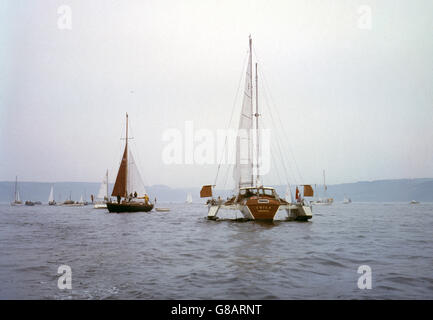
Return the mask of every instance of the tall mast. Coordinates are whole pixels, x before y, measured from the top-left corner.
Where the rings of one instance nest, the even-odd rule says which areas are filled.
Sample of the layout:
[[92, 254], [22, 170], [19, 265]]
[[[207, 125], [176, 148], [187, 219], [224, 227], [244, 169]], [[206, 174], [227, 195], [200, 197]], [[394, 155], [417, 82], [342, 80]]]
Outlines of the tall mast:
[[17, 201], [17, 177], [16, 175], [15, 189], [15, 201]]
[[323, 170], [323, 177], [324, 183], [324, 187], [325, 195], [327, 190], [326, 184], [325, 177], [325, 170]]
[[[249, 39], [249, 59], [250, 63], [249, 65], [250, 71], [249, 69], [250, 81], [250, 86], [251, 108], [251, 113], [249, 114], [253, 115], [253, 98], [252, 100], [253, 94], [253, 90], [252, 86], [253, 82], [252, 67], [252, 39], [250, 34]], [[253, 148], [251, 136], [252, 132], [250, 130], [249, 134], [250, 138], [249, 149], [249, 160], [251, 161], [252, 173], [251, 181], [253, 185], [254, 183], [254, 165], [252, 157], [253, 153], [252, 150]], [[251, 129], [252, 129], [254, 124], [253, 119], [253, 117], [251, 117], [251, 124], [250, 129]]]
[[257, 169], [256, 176], [256, 187], [258, 187], [259, 181], [259, 128], [258, 119], [259, 115], [258, 108], [258, 78], [257, 67], [257, 63], [255, 64], [256, 78], [256, 111], [255, 115], [256, 119], [256, 162]]
[[106, 192], [107, 202], [109, 198], [109, 194], [108, 189], [109, 191], [108, 184], [108, 170], [107, 168], [106, 175]]
[[128, 181], [127, 177], [128, 175], [128, 115], [126, 112], [126, 153], [125, 170], [125, 199], [128, 195], [127, 185]]

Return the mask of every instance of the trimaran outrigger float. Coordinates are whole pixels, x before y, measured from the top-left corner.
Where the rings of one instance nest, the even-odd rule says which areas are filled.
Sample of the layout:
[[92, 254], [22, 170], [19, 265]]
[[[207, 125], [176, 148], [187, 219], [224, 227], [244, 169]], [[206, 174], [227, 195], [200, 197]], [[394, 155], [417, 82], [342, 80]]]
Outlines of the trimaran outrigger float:
[[[306, 204], [298, 195], [298, 188], [297, 191], [297, 202], [293, 203], [279, 197], [274, 188], [261, 185], [259, 171], [259, 147], [258, 128], [259, 124], [258, 119], [260, 115], [258, 108], [258, 88], [257, 63], [255, 64], [256, 78], [255, 88], [256, 108], [255, 113], [253, 107], [252, 48], [252, 40], [250, 36], [249, 41], [249, 54], [242, 108], [237, 139], [236, 140], [236, 161], [234, 172], [236, 187], [235, 195], [227, 200], [214, 199], [212, 193], [214, 185], [206, 185], [202, 187], [200, 194], [201, 198], [212, 197], [208, 202], [208, 219], [215, 220], [220, 209], [236, 210], [240, 211], [246, 220], [273, 220], [278, 210], [285, 210], [287, 214], [287, 219], [291, 220], [306, 221], [312, 217], [312, 211], [311, 206]], [[257, 135], [256, 140], [256, 167], [254, 167], [253, 158], [253, 147], [252, 135], [254, 131]], [[304, 196], [313, 196], [313, 190], [310, 185], [304, 185]], [[248, 159], [241, 159], [241, 154], [248, 155]], [[242, 135], [241, 132], [248, 133]]]

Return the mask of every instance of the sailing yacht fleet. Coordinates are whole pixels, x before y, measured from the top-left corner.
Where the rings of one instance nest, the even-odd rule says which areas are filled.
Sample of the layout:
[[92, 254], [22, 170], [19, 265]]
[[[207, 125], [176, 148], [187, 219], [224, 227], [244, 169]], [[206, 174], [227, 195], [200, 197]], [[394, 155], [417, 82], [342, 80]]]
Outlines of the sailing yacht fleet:
[[[314, 196], [315, 192], [309, 183], [295, 186], [295, 197], [293, 197], [291, 187], [288, 183], [284, 197], [280, 197], [275, 188], [263, 184], [259, 157], [261, 148], [259, 136], [259, 117], [261, 116], [259, 107], [258, 64], [253, 64], [253, 57], [252, 40], [250, 35], [248, 62], [245, 78], [245, 85], [241, 111], [239, 118], [238, 135], [236, 141], [236, 162], [233, 169], [235, 187], [231, 196], [223, 200], [221, 196], [216, 197], [215, 186], [210, 184], [203, 186], [200, 192], [200, 198], [207, 198], [207, 217], [211, 220], [216, 220], [220, 211], [229, 210], [240, 212], [244, 220], [273, 220], [278, 211], [284, 212], [287, 220], [307, 221], [312, 218], [312, 206], [323, 204], [329, 205], [333, 203], [333, 198], [328, 197], [326, 193], [327, 189], [324, 170], [323, 174], [324, 198], [306, 200]], [[91, 196], [92, 204], [95, 209], [103, 209], [113, 213], [134, 212], [150, 212], [154, 207], [157, 201], [152, 202], [144, 187], [143, 183], [128, 142], [128, 114], [126, 114], [126, 130], [125, 145], [114, 185], [110, 195], [109, 190], [108, 169], [105, 174], [96, 197]], [[48, 201], [49, 206], [62, 205], [81, 206], [89, 204], [81, 197], [80, 201], [74, 202], [70, 197], [62, 203], [57, 203], [54, 197], [54, 186], [51, 186]], [[18, 187], [18, 177], [15, 181], [14, 200], [11, 205], [22, 205]], [[185, 203], [190, 205], [193, 201], [192, 194], [188, 192]], [[166, 208], [155, 208], [157, 212], [170, 211]], [[345, 197], [344, 203], [351, 203], [350, 198]], [[255, 71], [255, 83], [253, 79], [253, 66]]]

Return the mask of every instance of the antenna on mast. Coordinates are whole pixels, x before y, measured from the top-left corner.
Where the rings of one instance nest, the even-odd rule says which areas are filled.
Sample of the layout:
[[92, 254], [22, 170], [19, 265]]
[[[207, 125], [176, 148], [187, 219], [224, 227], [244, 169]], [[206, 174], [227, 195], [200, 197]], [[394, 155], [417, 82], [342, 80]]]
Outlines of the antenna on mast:
[[257, 71], [258, 65], [256, 62], [255, 66], [256, 78], [255, 76], [256, 84], [256, 112], [254, 115], [256, 118], [256, 167], [256, 171], [257, 169], [256, 176], [256, 187], [260, 186], [259, 185], [259, 122], [258, 120], [260, 115], [258, 109], [258, 73]]

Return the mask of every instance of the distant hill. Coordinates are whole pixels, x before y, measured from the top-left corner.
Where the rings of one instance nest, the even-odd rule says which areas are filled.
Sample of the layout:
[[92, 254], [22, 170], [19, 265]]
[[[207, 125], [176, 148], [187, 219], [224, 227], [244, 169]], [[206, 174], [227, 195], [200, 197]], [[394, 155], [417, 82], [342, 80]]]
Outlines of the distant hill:
[[[426, 178], [422, 179], [408, 179], [365, 181], [353, 183], [337, 184], [328, 186], [327, 195], [334, 198], [335, 201], [342, 201], [346, 195], [356, 202], [407, 202], [411, 200], [417, 200], [423, 202], [433, 202], [433, 178]], [[76, 201], [80, 199], [81, 195], [90, 201], [90, 194], [97, 195], [100, 183], [72, 182], [60, 182], [54, 183], [32, 182], [19, 182], [20, 195], [22, 200], [41, 201], [46, 204], [49, 194], [51, 185], [54, 185], [54, 192], [56, 201], [60, 202], [70, 197]], [[159, 202], [184, 202], [189, 192], [192, 194], [194, 202], [204, 202], [204, 199], [199, 198], [200, 187], [194, 188], [173, 188], [163, 185], [154, 185], [146, 188], [152, 200], [156, 197]], [[14, 181], [9, 182], [0, 182], [0, 202], [4, 203], [8, 203], [13, 200], [14, 194]], [[316, 185], [317, 197], [323, 197], [323, 185]], [[217, 190], [216, 193], [226, 197], [231, 194], [231, 190]], [[274, 186], [280, 195], [284, 196], [286, 186]], [[112, 184], [109, 187], [110, 193], [113, 186]], [[294, 186], [292, 186], [292, 192], [294, 192]]]

